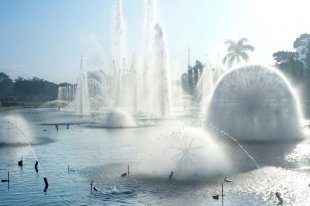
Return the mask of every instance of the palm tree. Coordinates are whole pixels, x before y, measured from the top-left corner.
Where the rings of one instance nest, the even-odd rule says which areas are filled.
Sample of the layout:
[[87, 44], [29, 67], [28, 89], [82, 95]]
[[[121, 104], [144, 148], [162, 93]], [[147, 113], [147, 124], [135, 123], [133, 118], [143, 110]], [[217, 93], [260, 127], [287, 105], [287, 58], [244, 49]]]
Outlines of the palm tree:
[[228, 40], [224, 43], [227, 45], [228, 45], [227, 52], [226, 56], [224, 57], [223, 62], [225, 64], [227, 63], [229, 68], [231, 68], [232, 67], [234, 63], [240, 63], [240, 60], [244, 60], [246, 63], [249, 59], [249, 54], [248, 56], [247, 51], [253, 51], [254, 49], [255, 48], [251, 45], [247, 44], [244, 43], [247, 42], [247, 38], [242, 38], [236, 42], [232, 40]]

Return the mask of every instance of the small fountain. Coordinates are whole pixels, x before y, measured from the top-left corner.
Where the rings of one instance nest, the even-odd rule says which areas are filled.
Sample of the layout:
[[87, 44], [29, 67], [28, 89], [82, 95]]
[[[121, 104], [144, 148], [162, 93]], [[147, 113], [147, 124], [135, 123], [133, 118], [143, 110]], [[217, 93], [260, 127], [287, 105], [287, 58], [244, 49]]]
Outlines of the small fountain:
[[137, 125], [135, 121], [131, 115], [127, 112], [123, 110], [119, 109], [112, 109], [107, 115], [107, 116], [105, 119], [103, 126], [109, 128], [119, 128], [134, 127]]
[[272, 68], [258, 65], [249, 65], [231, 71], [225, 74], [216, 86], [209, 106], [206, 121], [206, 126], [213, 125], [217, 128], [224, 131], [239, 140], [252, 141], [271, 141], [292, 140], [300, 138], [300, 130], [299, 125], [301, 117], [299, 108], [298, 100], [286, 79], [279, 72]]
[[172, 159], [176, 163], [175, 174], [175, 178], [179, 178], [181, 179], [185, 178], [200, 177], [206, 177], [214, 175], [218, 175], [219, 172], [226, 172], [229, 170], [229, 166], [223, 150], [219, 144], [215, 140], [212, 136], [201, 129], [197, 128], [186, 127], [172, 134], [173, 140], [174, 142], [172, 148], [175, 152], [175, 153]]
[[152, 142], [151, 147], [146, 147], [144, 157], [146, 157], [150, 154], [148, 159], [145, 159], [143, 167], [141, 167], [139, 172], [147, 176], [150, 170], [154, 172], [150, 176], [157, 176], [165, 179], [180, 180], [200, 180], [206, 178], [214, 177], [219, 175], [219, 173], [225, 173], [230, 171], [230, 166], [224, 150], [221, 145], [217, 142], [215, 138], [201, 128], [186, 126], [180, 126], [170, 128], [158, 138], [158, 141]]
[[8, 144], [12, 145], [17, 144], [26, 145], [30, 143], [34, 143], [36, 142], [34, 138], [31, 130], [30, 127], [27, 122], [23, 117], [16, 115], [9, 115], [0, 118], [0, 144]]

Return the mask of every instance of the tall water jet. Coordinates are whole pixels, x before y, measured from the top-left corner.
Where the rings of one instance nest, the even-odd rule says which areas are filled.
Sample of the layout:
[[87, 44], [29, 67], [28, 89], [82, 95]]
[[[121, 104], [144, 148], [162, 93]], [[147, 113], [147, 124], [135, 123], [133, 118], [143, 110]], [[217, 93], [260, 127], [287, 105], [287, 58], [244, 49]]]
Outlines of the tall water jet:
[[235, 69], [225, 74], [216, 86], [208, 110], [206, 121], [207, 125], [211, 124], [224, 131], [239, 140], [252, 141], [276, 141], [296, 139], [300, 137], [300, 130], [299, 125], [301, 117], [297, 98], [285, 78], [279, 72], [272, 68], [258, 65], [250, 65]]
[[145, 46], [145, 55], [144, 72], [143, 76], [144, 80], [144, 86], [145, 105], [143, 109], [146, 113], [152, 114], [156, 116], [165, 117], [171, 115], [171, 91], [170, 68], [168, 58], [167, 46], [166, 41], [164, 35], [163, 29], [159, 23], [157, 23], [157, 16], [155, 10], [154, 1], [148, 0], [147, 5], [147, 14]]
[[171, 115], [171, 88], [170, 69], [168, 60], [168, 56], [166, 42], [164, 35], [163, 30], [160, 24], [156, 24], [154, 27], [154, 32], [155, 36], [154, 41], [154, 50], [151, 67], [152, 68], [153, 78], [151, 82], [153, 87], [152, 91], [153, 95], [151, 97], [151, 102], [153, 102], [152, 108], [155, 109], [156, 113], [164, 117]]
[[202, 74], [197, 84], [196, 89], [196, 95], [200, 102], [200, 104], [204, 106], [201, 110], [205, 110], [205, 106], [208, 105], [208, 104], [214, 88], [214, 81], [215, 83], [214, 75], [213, 66], [209, 58], [206, 59], [206, 60]]
[[81, 55], [81, 59], [79, 76], [77, 82], [77, 86], [75, 99], [76, 113], [78, 115], [90, 115], [90, 107], [88, 91], [88, 83], [86, 73], [84, 69], [83, 60], [83, 55]]
[[114, 28], [113, 32], [114, 42], [114, 55], [116, 67], [119, 69], [123, 66], [123, 59], [127, 57], [127, 46], [126, 29], [122, 8], [122, 4], [121, 0], [117, 0], [116, 3], [116, 10], [114, 16]]
[[127, 55], [127, 47], [126, 28], [122, 10], [122, 5], [121, 0], [117, 0], [116, 3], [116, 10], [114, 16], [114, 27], [113, 31], [114, 43], [114, 65], [113, 63], [114, 78], [115, 106], [121, 106], [121, 105], [123, 98], [123, 91], [122, 74], [124, 74], [124, 71], [126, 66], [126, 62], [125, 62]]

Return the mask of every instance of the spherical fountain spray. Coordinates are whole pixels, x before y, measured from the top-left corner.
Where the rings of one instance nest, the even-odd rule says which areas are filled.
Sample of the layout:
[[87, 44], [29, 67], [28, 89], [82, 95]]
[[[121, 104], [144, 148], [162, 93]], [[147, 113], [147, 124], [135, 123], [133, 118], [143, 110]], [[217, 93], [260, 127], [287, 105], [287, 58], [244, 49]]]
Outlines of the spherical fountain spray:
[[214, 90], [210, 103], [206, 119], [206, 126], [212, 125], [234, 137], [239, 140], [250, 141], [271, 141], [292, 140], [300, 138], [300, 130], [299, 126], [301, 114], [298, 100], [289, 83], [279, 72], [272, 68], [258, 65], [248, 65], [231, 71], [225, 74], [219, 81]]

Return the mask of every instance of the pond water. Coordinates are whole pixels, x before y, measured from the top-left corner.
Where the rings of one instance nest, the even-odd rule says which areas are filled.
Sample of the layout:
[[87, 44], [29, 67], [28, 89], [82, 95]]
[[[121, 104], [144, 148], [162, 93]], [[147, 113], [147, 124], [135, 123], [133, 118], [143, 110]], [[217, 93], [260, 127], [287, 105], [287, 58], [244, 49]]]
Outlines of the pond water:
[[[285, 205], [310, 205], [310, 199], [310, 143], [307, 129], [303, 129], [304, 139], [296, 142], [272, 143], [241, 143], [261, 168], [256, 167], [252, 160], [233, 142], [218, 137], [220, 145], [228, 160], [228, 165], [225, 174], [233, 182], [224, 182], [224, 197], [217, 200], [211, 196], [220, 193], [224, 175], [216, 175], [209, 176], [198, 173], [188, 178], [177, 178], [178, 171], [172, 162], [173, 156], [168, 151], [173, 149], [173, 139], [178, 133], [172, 132], [172, 138], [169, 132], [182, 128], [186, 126], [196, 128], [200, 125], [195, 116], [184, 116], [176, 118], [162, 120], [150, 119], [140, 119], [137, 127], [119, 128], [110, 128], [100, 127], [100, 123], [104, 118], [105, 113], [98, 113], [88, 117], [79, 117], [68, 111], [58, 111], [54, 109], [22, 109], [1, 113], [1, 117], [9, 115], [25, 119], [32, 136], [29, 140], [32, 146], [27, 145], [27, 139], [22, 137], [20, 141], [11, 143], [4, 141], [0, 144], [0, 179], [6, 179], [8, 170], [10, 174], [10, 184], [0, 181], [0, 205], [275, 205], [279, 202], [275, 196], [275, 192], [280, 192]], [[36, 155], [39, 162], [39, 173], [35, 172], [34, 165], [36, 161]], [[49, 187], [45, 193], [43, 177], [48, 179]], [[175, 179], [167, 180], [171, 170], [175, 172]], [[130, 168], [130, 175], [125, 178], [120, 175], [128, 171], [128, 164]], [[198, 160], [199, 164], [208, 167], [213, 167], [206, 162]], [[216, 162], [219, 158], [218, 154], [208, 157]], [[0, 140], [7, 140], [6, 132], [2, 132]], [[17, 163], [23, 157], [23, 167], [19, 167]], [[91, 181], [98, 191], [91, 190]], [[54, 126], [58, 124], [58, 132]]]

